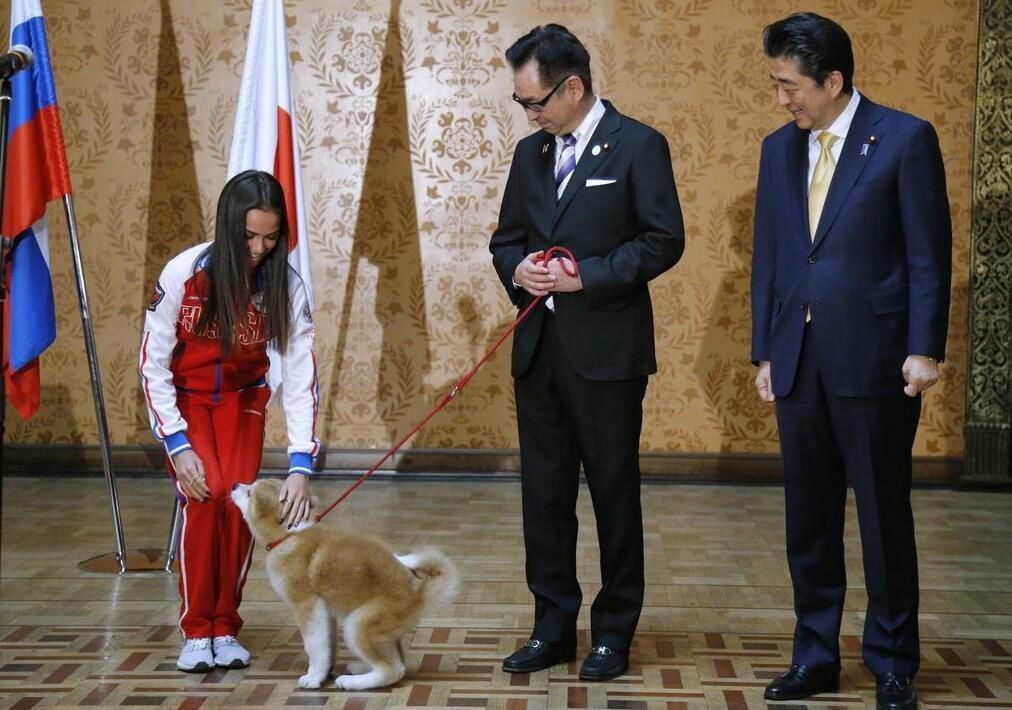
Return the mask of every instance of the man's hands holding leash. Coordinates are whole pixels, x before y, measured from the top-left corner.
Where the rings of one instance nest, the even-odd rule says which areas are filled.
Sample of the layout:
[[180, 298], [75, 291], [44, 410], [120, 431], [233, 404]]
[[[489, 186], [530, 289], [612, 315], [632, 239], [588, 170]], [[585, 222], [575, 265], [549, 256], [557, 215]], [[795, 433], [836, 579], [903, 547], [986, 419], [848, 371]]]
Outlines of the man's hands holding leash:
[[551, 293], [563, 293], [579, 291], [583, 289], [582, 281], [574, 263], [565, 257], [561, 257], [550, 260], [547, 265], [543, 263], [544, 251], [539, 251], [528, 254], [518, 265], [512, 277], [514, 283], [535, 297], [545, 296]]
[[280, 510], [280, 522], [290, 529], [296, 525], [309, 519], [311, 507], [309, 489], [308, 476], [303, 473], [291, 473], [282, 485], [279, 496]]

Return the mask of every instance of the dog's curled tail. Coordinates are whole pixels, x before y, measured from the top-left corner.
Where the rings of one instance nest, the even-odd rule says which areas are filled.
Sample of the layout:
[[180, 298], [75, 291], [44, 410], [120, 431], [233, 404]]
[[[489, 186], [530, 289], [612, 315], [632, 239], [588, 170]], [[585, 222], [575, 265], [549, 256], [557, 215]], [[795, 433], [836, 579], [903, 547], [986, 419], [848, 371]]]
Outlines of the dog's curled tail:
[[399, 561], [413, 571], [421, 580], [421, 588], [426, 608], [433, 608], [452, 602], [456, 597], [459, 585], [459, 575], [455, 566], [442, 552], [434, 548], [423, 548], [407, 555], [398, 555]]

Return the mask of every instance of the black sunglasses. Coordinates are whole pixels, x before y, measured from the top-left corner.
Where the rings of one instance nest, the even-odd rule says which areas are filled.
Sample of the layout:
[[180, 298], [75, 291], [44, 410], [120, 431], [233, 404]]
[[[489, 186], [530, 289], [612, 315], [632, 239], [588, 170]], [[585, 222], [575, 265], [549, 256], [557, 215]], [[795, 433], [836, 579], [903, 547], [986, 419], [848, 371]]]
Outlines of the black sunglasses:
[[514, 91], [512, 95], [512, 100], [517, 103], [525, 110], [529, 110], [538, 113], [544, 111], [548, 102], [563, 84], [574, 75], [570, 75], [563, 78], [546, 96], [539, 100], [535, 101], [521, 100]]

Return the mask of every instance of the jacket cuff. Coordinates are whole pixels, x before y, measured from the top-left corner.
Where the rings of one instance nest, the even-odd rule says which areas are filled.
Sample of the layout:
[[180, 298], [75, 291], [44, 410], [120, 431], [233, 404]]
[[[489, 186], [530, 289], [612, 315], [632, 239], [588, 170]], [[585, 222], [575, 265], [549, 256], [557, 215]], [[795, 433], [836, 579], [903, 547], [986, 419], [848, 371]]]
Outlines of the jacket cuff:
[[170, 457], [177, 455], [183, 451], [193, 449], [184, 431], [180, 431], [169, 435], [165, 438], [164, 443], [167, 452]]
[[312, 473], [313, 458], [309, 453], [292, 453], [290, 456], [289, 474], [294, 473], [302, 473], [308, 475]]

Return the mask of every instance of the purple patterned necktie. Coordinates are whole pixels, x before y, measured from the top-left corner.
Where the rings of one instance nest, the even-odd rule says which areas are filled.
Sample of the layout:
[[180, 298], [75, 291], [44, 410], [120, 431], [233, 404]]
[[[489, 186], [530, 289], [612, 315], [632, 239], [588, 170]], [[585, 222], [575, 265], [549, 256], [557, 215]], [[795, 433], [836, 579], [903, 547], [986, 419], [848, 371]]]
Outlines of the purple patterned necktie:
[[573, 171], [576, 165], [576, 161], [575, 146], [577, 141], [575, 136], [568, 134], [562, 137], [564, 143], [561, 155], [561, 163], [556, 174], [555, 181], [556, 190], [558, 191], [566, 179]]

